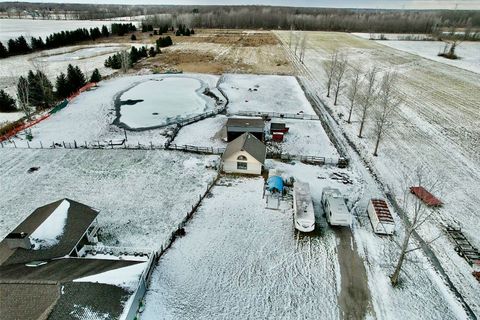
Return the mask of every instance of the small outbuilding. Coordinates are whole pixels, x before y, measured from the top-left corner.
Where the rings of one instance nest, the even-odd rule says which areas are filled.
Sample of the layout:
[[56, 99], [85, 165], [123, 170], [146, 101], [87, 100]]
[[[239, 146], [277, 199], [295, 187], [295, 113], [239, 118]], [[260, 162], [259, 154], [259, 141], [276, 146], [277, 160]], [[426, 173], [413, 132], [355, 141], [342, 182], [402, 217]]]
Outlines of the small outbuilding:
[[265, 130], [265, 121], [261, 118], [229, 118], [226, 125], [227, 133], [227, 141], [230, 142], [234, 140], [245, 133], [249, 133], [256, 137], [259, 140], [263, 142], [265, 139], [264, 128]]
[[223, 171], [227, 173], [234, 173], [247, 174], [260, 175], [262, 171], [262, 168], [265, 162], [266, 154], [266, 148], [265, 144], [252, 134], [248, 133], [245, 133], [240, 136], [228, 144], [225, 151], [222, 156]]

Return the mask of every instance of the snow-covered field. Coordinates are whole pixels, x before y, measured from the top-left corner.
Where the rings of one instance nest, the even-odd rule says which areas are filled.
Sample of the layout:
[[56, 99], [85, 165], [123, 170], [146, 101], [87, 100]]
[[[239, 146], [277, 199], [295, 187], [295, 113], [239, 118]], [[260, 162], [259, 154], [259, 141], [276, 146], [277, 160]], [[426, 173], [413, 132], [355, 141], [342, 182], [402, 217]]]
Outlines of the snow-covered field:
[[212, 191], [212, 197], [205, 200], [186, 230], [186, 236], [178, 240], [161, 260], [153, 275], [150, 289], [147, 294], [145, 308], [142, 319], [173, 319], [286, 319], [299, 318], [334, 319], [339, 317], [340, 313], [337, 302], [339, 275], [338, 261], [335, 254], [335, 238], [332, 231], [322, 237], [315, 236], [298, 238], [293, 228], [291, 203], [284, 203], [281, 210], [265, 210], [265, 201], [262, 197], [263, 179], [224, 178]]
[[20, 112], [13, 112], [11, 113], [0, 113], [0, 125], [6, 122], [12, 122], [21, 118], [24, 116], [24, 113]]
[[[441, 180], [444, 192], [437, 194], [446, 204], [434, 215], [433, 220], [425, 224], [418, 232], [426, 242], [442, 234], [441, 239], [432, 243], [431, 247], [457, 289], [476, 314], [480, 314], [480, 305], [476, 297], [480, 296], [480, 287], [471, 274], [472, 268], [455, 253], [453, 244], [443, 233], [444, 224], [452, 224], [462, 227], [465, 234], [478, 248], [480, 244], [478, 233], [480, 219], [476, 215], [477, 199], [479, 199], [480, 164], [480, 137], [478, 104], [480, 93], [478, 74], [387, 47], [379, 43], [340, 33], [310, 32], [304, 66], [297, 64], [302, 82], [309, 91], [326, 101], [340, 127], [359, 149], [362, 156], [372, 167], [374, 172], [385, 185], [389, 187], [398, 199], [402, 199], [405, 191], [405, 176], [411, 176], [416, 168], [423, 166], [432, 178]], [[358, 64], [365, 69], [375, 64], [381, 71], [394, 70], [400, 74], [399, 89], [404, 101], [396, 116], [395, 124], [381, 143], [379, 157], [373, 157], [374, 138], [371, 126], [368, 122], [365, 139], [358, 139], [358, 115], [355, 115], [353, 124], [348, 124], [338, 115], [347, 113], [348, 101], [341, 95], [339, 106], [334, 107], [332, 101], [326, 97], [325, 78], [322, 63], [335, 48], [340, 48], [347, 56], [349, 62]], [[451, 311], [458, 318], [465, 318], [458, 311], [458, 307], [452, 301], [452, 293], [433, 270], [430, 263], [420, 263], [431, 274], [427, 277], [439, 286], [440, 291], [450, 305]], [[387, 309], [380, 303], [388, 280], [381, 280], [386, 284], [380, 287], [371, 282], [372, 294], [377, 297], [376, 313], [381, 314]], [[357, 230], [354, 235], [365, 248], [365, 255], [370, 258], [375, 247], [371, 240], [363, 239], [361, 230]], [[370, 261], [369, 274], [376, 274], [381, 268], [378, 261]], [[287, 43], [288, 33], [278, 32], [279, 36]], [[412, 307], [424, 310], [424, 306], [412, 301]], [[411, 290], [418, 285], [412, 280], [406, 290]], [[421, 292], [435, 300], [435, 292]], [[429, 286], [420, 285], [418, 294]], [[407, 272], [407, 278], [412, 276], [412, 272]], [[419, 260], [424, 261], [424, 256], [420, 255]]]
[[121, 46], [98, 46], [93, 47], [88, 47], [83, 49], [79, 49], [74, 51], [52, 55], [41, 56], [34, 59], [42, 62], [47, 62], [70, 61], [74, 61], [82, 59], [89, 58], [109, 53], [113, 53], [121, 50], [125, 48]]
[[272, 143], [272, 149], [281, 151], [288, 154], [297, 155], [313, 156], [338, 159], [339, 155], [335, 147], [331, 142], [325, 132], [320, 121], [316, 120], [281, 120], [285, 123], [288, 128], [289, 126], [289, 132], [284, 135], [284, 141], [280, 143]]
[[[63, 198], [68, 198], [86, 204], [100, 211], [98, 219], [101, 228], [100, 239], [105, 245], [158, 249], [198, 199], [199, 195], [204, 193], [208, 184], [217, 175], [214, 170], [206, 169], [205, 165], [218, 158], [214, 156], [206, 157], [176, 152], [158, 151], [104, 150], [46, 150], [0, 149], [0, 174], [2, 182], [0, 186], [2, 212], [0, 218], [0, 238], [4, 237], [36, 208]], [[35, 173], [26, 173], [30, 167], [40, 167]]]
[[225, 142], [226, 134], [225, 125], [227, 121], [227, 117], [224, 115], [217, 115], [219, 116], [208, 118], [203, 120], [186, 126], [182, 128], [173, 142], [178, 145], [188, 145], [219, 148], [225, 147], [227, 143]]
[[386, 46], [420, 56], [424, 58], [436, 61], [480, 74], [480, 42], [461, 42], [456, 49], [456, 53], [459, 59], [455, 60], [448, 59], [438, 56], [438, 52], [443, 52], [445, 46], [445, 42], [433, 41], [376, 41], [379, 43]]
[[228, 74], [223, 76], [220, 83], [220, 87], [229, 98], [228, 113], [235, 113], [241, 111], [255, 111], [272, 112], [295, 113], [302, 111], [306, 114], [314, 115], [315, 114], [310, 104], [306, 98], [302, 90], [295, 77], [289, 76], [268, 76], [238, 75]]
[[86, 28], [88, 29], [96, 27], [100, 28], [104, 25], [110, 26], [112, 22], [108, 21], [94, 20], [96, 21], [84, 20], [43, 20], [21, 19], [0, 19], [0, 41], [6, 46], [7, 41], [12, 38], [16, 38], [23, 35], [29, 42], [30, 37], [41, 37], [45, 40], [46, 37], [51, 34], [57, 32], [74, 30], [80, 28]]
[[82, 45], [72, 46], [32, 53], [30, 54], [17, 56], [1, 59], [0, 68], [0, 89], [3, 89], [13, 96], [16, 97], [16, 86], [19, 76], [26, 76], [29, 70], [42, 70], [54, 85], [56, 77], [62, 72], [66, 73], [69, 63], [80, 68], [85, 75], [89, 78], [94, 69], [98, 68], [102, 76], [108, 76], [115, 71], [104, 66], [104, 61], [112, 52], [117, 51], [115, 48], [129, 48], [123, 44], [99, 44], [97, 45]]

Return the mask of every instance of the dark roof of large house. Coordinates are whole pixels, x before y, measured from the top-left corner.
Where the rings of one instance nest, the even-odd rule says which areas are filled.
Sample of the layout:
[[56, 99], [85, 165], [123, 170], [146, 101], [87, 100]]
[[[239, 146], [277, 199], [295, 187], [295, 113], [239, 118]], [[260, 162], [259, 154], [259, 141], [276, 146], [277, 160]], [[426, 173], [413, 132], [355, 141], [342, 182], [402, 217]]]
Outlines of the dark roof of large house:
[[11, 233], [19, 233], [24, 232], [31, 235], [57, 208], [64, 200], [68, 201], [70, 205], [63, 234], [60, 237], [58, 243], [49, 248], [35, 250], [19, 248], [11, 249], [9, 248], [5, 239], [0, 244], [0, 265], [24, 263], [36, 260], [47, 260], [68, 255], [78, 242], [98, 215], [97, 211], [87, 206], [72, 200], [67, 199], [63, 199], [38, 208], [19, 225]]
[[36, 267], [28, 267], [23, 263], [0, 266], [0, 281], [46, 281], [63, 282], [85, 277], [120, 268], [125, 267], [139, 263], [138, 261], [113, 260], [99, 259], [68, 258], [59, 259], [53, 260], [44, 265]]
[[118, 319], [124, 310], [124, 304], [132, 293], [123, 288], [117, 286], [105, 284], [86, 282], [70, 282], [62, 283], [33, 281], [34, 282], [0, 282], [0, 320], [15, 320], [32, 319], [43, 320], [50, 319], [55, 320], [72, 319], [93, 320]]
[[263, 164], [265, 162], [266, 152], [266, 145], [259, 140], [253, 135], [247, 132], [243, 134], [239, 137], [229, 143], [228, 144], [225, 151], [222, 156], [224, 160], [228, 158], [234, 154], [240, 151], [245, 151], [257, 160]]
[[[118, 319], [124, 310], [124, 303], [133, 293], [121, 287], [105, 284], [86, 282], [74, 282], [74, 280], [137, 264], [144, 261], [113, 260], [103, 259], [67, 257], [99, 213], [87, 206], [71, 200], [64, 199], [39, 208], [21, 223], [12, 233], [24, 232], [31, 234], [53, 213], [64, 200], [70, 202], [65, 227], [58, 243], [50, 248], [36, 250], [18, 248], [11, 250], [4, 239], [0, 244], [0, 320], [9, 320], [32, 319], [42, 320], [51, 319], [78, 319], [93, 320]], [[47, 263], [36, 267], [27, 267], [26, 262], [42, 261]]]
[[251, 128], [255, 128], [263, 130], [265, 125], [265, 121], [263, 119], [259, 118], [229, 118], [226, 125], [228, 130], [229, 127], [236, 127]]

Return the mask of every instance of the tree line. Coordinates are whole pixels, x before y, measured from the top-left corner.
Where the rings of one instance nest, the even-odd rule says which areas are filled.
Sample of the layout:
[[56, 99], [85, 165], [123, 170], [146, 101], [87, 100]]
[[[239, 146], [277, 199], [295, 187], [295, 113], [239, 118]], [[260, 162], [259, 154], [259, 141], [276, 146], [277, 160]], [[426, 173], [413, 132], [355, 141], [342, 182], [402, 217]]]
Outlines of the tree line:
[[41, 50], [52, 49], [75, 44], [84, 41], [96, 40], [96, 39], [108, 37], [111, 35], [115, 35], [122, 36], [129, 32], [136, 31], [136, 27], [132, 23], [124, 24], [119, 24], [115, 23], [111, 25], [111, 32], [109, 31], [107, 26], [103, 25], [100, 29], [99, 27], [87, 29], [81, 28], [71, 31], [63, 31], [51, 34], [45, 38], [45, 42], [41, 37], [32, 37], [30, 44], [27, 41], [23, 35], [15, 39], [8, 39], [6, 48], [0, 41], [0, 59], [3, 58], [30, 53]]
[[[30, 118], [32, 107], [37, 111], [45, 110], [52, 107], [60, 100], [67, 98], [77, 91], [87, 83], [86, 77], [79, 67], [69, 64], [65, 73], [61, 73], [56, 78], [55, 87], [47, 77], [43, 71], [38, 69], [29, 71], [27, 76], [20, 76], [17, 82], [17, 101], [3, 90], [0, 90], [0, 112], [14, 112], [20, 110], [24, 112], [27, 118]], [[94, 69], [90, 78], [89, 82], [99, 82], [102, 78], [98, 69]]]
[[141, 59], [148, 57], [154, 57], [157, 53], [154, 47], [150, 47], [148, 50], [146, 46], [142, 46], [139, 50], [134, 46], [132, 46], [129, 52], [125, 50], [108, 57], [104, 62], [104, 66], [114, 69], [122, 69], [123, 72], [125, 72]]

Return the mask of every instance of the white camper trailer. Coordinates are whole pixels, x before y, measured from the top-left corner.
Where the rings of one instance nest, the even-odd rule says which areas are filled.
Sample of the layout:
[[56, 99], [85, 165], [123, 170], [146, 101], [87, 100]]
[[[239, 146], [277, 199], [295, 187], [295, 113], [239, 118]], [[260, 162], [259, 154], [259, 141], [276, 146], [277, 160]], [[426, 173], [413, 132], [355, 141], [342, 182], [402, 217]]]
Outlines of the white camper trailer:
[[296, 229], [302, 232], [310, 232], [314, 230], [315, 226], [315, 221], [314, 210], [311, 196], [310, 191], [309, 184], [297, 181], [294, 184], [294, 192], [293, 196], [294, 210], [294, 223]]
[[350, 213], [347, 208], [344, 198], [338, 189], [329, 188], [325, 188], [322, 193], [322, 203], [327, 220], [332, 226], [350, 226], [352, 222], [352, 217]]
[[387, 204], [383, 199], [371, 199], [368, 206], [367, 210], [374, 232], [378, 234], [382, 234], [391, 235], [394, 233], [395, 225], [394, 221]]

